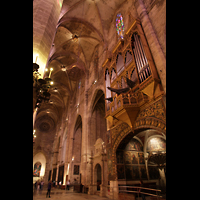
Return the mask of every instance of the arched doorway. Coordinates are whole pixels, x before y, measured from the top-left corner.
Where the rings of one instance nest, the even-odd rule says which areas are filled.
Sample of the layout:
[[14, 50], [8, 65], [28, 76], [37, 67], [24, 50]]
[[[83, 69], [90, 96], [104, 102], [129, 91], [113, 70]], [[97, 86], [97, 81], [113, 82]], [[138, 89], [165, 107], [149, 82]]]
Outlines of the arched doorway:
[[101, 168], [100, 164], [97, 164], [95, 167], [95, 181], [97, 185], [97, 191], [101, 190], [100, 189], [101, 181]]
[[143, 130], [137, 131], [137, 134], [133, 134], [133, 132], [131, 132], [125, 136], [119, 144], [116, 150], [117, 175], [118, 180], [118, 184], [125, 183], [128, 185], [134, 185], [139, 183], [139, 180], [143, 180], [147, 187], [155, 187], [160, 185], [160, 179], [164, 179], [161, 175], [160, 171], [156, 163], [150, 162], [148, 160], [151, 153], [162, 152], [162, 153], [166, 152], [166, 139], [165, 134], [161, 132], [154, 129], [149, 129]]

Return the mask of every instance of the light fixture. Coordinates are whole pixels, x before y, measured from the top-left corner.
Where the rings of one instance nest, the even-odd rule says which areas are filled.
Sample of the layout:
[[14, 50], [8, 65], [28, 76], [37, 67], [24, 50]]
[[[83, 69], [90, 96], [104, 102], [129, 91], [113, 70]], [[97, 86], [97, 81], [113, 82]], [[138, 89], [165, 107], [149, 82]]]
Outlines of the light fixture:
[[76, 42], [78, 41], [78, 36], [75, 34], [73, 36], [72, 34], [72, 39], [75, 43]]
[[51, 74], [53, 70], [53, 68], [50, 68], [49, 79], [51, 76]]
[[[33, 88], [35, 88], [37, 98], [35, 108], [39, 108], [42, 102], [47, 102], [51, 99], [50, 98], [51, 95], [49, 91], [51, 86], [53, 83], [53, 82], [50, 77], [50, 76], [43, 79], [39, 78], [40, 75], [38, 71], [39, 67], [40, 66], [36, 63], [33, 63]], [[50, 75], [53, 70], [53, 68], [50, 68]], [[48, 71], [47, 67], [45, 70], [46, 71]]]
[[33, 144], [35, 141], [36, 135], [35, 134], [36, 130], [34, 128], [33, 133]]
[[66, 71], [66, 67], [63, 65], [62, 64], [61, 69], [62, 71]]

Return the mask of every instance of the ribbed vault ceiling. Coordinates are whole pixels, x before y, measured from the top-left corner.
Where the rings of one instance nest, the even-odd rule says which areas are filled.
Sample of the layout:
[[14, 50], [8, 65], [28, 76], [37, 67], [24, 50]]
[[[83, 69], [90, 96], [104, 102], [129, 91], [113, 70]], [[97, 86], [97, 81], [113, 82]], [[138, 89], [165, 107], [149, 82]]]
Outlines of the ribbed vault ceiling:
[[[55, 36], [52, 47], [50, 51], [47, 68], [53, 68], [51, 78], [54, 82], [53, 88], [51, 90], [51, 103], [45, 103], [39, 108], [36, 121], [36, 127], [41, 131], [47, 132], [53, 130], [56, 123], [61, 120], [63, 112], [67, 113], [67, 109], [70, 98], [74, 93], [80, 80], [87, 72], [96, 46], [99, 45], [106, 49], [108, 43], [107, 38], [112, 23], [115, 19], [117, 10], [125, 3], [129, 2], [129, 0], [64, 0], [61, 11], [60, 18], [58, 22]], [[66, 67], [66, 71], [62, 71], [60, 67], [64, 65]], [[76, 35], [78, 38], [77, 42], [72, 38]], [[46, 77], [50, 72], [46, 72]]]

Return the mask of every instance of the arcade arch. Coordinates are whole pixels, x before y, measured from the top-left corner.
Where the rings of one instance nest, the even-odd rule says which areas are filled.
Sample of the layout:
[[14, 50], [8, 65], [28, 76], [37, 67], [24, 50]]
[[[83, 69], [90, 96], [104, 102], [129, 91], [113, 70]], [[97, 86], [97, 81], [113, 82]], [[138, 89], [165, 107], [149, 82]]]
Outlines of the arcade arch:
[[166, 152], [166, 138], [164, 134], [154, 129], [147, 129], [138, 131], [136, 135], [134, 135], [133, 132], [129, 132], [120, 142], [116, 150], [116, 162], [117, 166], [116, 173], [118, 181], [118, 184], [130, 185], [139, 183], [139, 180], [143, 180], [147, 183], [159, 185], [159, 180], [161, 176], [161, 172], [158, 168], [156, 164], [148, 162], [148, 157], [151, 152]]

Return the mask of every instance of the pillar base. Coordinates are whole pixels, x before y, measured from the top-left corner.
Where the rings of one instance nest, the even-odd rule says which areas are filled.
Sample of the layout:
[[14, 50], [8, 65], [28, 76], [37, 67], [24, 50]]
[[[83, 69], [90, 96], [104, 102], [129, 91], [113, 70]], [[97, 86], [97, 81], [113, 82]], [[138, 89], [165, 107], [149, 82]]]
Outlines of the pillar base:
[[118, 200], [119, 199], [118, 194], [119, 194], [118, 181], [110, 181], [110, 193], [109, 198], [112, 199]]
[[100, 187], [100, 196], [102, 197], [106, 197], [107, 195], [107, 187], [106, 186], [101, 184]]
[[97, 190], [97, 185], [89, 185], [88, 192], [88, 194], [93, 195], [94, 195]]

